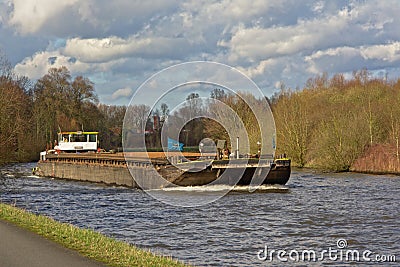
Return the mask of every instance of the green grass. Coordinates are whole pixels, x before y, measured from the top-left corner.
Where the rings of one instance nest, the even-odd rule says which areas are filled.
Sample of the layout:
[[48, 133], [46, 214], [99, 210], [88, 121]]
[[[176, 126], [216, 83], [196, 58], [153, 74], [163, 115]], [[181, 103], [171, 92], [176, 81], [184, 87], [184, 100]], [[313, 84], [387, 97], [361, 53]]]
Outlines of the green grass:
[[111, 266], [187, 266], [182, 263], [169, 257], [159, 256], [152, 254], [151, 252], [140, 249], [132, 245], [103, 235], [92, 230], [79, 228], [70, 224], [58, 222], [51, 218], [41, 215], [36, 215], [19, 208], [5, 204], [0, 203], [0, 219], [6, 220], [26, 229], [34, 232], [46, 238], [61, 244], [67, 248], [75, 250], [87, 257], [104, 263]]

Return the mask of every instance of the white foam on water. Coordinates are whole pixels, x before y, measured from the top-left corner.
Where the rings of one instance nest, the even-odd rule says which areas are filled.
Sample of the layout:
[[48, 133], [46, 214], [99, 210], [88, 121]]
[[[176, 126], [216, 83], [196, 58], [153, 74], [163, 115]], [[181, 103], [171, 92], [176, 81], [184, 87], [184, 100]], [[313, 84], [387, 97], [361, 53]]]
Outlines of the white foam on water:
[[161, 191], [172, 192], [176, 191], [183, 192], [213, 192], [224, 191], [228, 191], [233, 189], [233, 187], [228, 185], [205, 185], [203, 186], [184, 186], [172, 187], [168, 187], [160, 189], [156, 189], [154, 190]]
[[32, 178], [42, 178], [42, 177], [35, 175], [30, 175], [25, 177]]
[[261, 185], [259, 186], [235, 186], [234, 191], [251, 191], [249, 192], [258, 191], [265, 191], [284, 190], [289, 190], [289, 187], [282, 185]]
[[177, 192], [175, 191], [182, 192], [209, 192], [230, 191], [244, 192], [263, 191], [286, 190], [290, 190], [287, 186], [281, 185], [262, 185], [257, 187], [253, 187], [241, 185], [241, 186], [219, 185], [205, 185], [201, 186], [186, 186], [174, 187], [170, 187], [159, 189], [153, 189], [156, 191]]

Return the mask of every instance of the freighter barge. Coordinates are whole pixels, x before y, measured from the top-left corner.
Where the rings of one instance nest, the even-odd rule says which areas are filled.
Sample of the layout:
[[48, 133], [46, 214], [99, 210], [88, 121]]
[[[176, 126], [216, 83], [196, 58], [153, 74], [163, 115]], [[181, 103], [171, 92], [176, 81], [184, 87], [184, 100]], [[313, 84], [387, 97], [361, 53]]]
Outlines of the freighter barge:
[[[173, 186], [201, 186], [211, 184], [246, 185], [251, 185], [253, 177], [258, 177], [256, 183], [260, 184], [286, 184], [289, 179], [291, 170], [290, 159], [280, 158], [273, 161], [257, 158], [206, 159], [202, 158], [200, 153], [176, 152], [170, 152], [166, 154], [162, 152], [144, 152], [114, 153], [102, 153], [97, 151], [97, 132], [65, 132], [59, 134], [59, 142], [51, 154], [42, 151], [38, 166], [34, 170], [34, 174], [41, 176], [118, 185], [136, 188], [150, 189]], [[160, 175], [164, 178], [160, 183]], [[138, 183], [138, 179], [145, 182]], [[72, 151], [76, 153], [65, 153]]]

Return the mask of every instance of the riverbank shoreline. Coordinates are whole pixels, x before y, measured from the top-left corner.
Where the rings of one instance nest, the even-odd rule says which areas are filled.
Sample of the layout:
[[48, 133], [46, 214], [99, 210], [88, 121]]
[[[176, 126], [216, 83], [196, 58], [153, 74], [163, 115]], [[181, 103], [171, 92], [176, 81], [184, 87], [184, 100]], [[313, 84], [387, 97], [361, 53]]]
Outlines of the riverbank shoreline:
[[149, 251], [142, 250], [132, 245], [103, 235], [92, 230], [79, 228], [70, 224], [58, 222], [49, 217], [35, 214], [8, 204], [0, 203], [0, 219], [37, 234], [47, 239], [57, 243], [68, 249], [76, 251], [85, 257], [108, 265], [125, 267], [126, 266], [187, 266], [182, 263], [169, 257], [155, 255]]
[[372, 174], [380, 175], [385, 174], [400, 175], [400, 156], [398, 148], [396, 146], [389, 144], [376, 144], [368, 147], [364, 153], [354, 162], [350, 168], [350, 171]]
[[298, 171], [303, 171], [317, 173], [329, 174], [344, 173], [366, 174], [379, 176], [390, 175], [395, 176], [399, 176], [400, 178], [400, 172], [386, 171], [374, 171], [362, 170], [358, 170], [350, 168], [349, 170], [337, 171], [326, 170], [318, 168], [312, 167], [300, 167], [295, 166], [291, 168], [293, 169], [291, 170]]

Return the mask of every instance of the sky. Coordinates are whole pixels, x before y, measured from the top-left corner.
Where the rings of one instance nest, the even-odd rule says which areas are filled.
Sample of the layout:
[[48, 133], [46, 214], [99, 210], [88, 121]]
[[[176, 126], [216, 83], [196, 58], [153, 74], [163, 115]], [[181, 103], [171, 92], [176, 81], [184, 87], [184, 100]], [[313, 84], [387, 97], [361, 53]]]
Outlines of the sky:
[[367, 68], [373, 75], [392, 78], [400, 78], [400, 0], [362, 1], [232, 0], [207, 1], [199, 0], [178, 1], [172, 0], [112, 0], [56, 0], [0, 0], [0, 50], [8, 58], [17, 74], [26, 76], [34, 81], [46, 74], [49, 68], [66, 66], [73, 76], [82, 75], [94, 82], [101, 103], [127, 105], [138, 87], [154, 73], [176, 64], [192, 61], [214, 61], [235, 67], [248, 76], [260, 87], [265, 95], [270, 96], [279, 90], [281, 83], [292, 88], [303, 87], [308, 79], [325, 72], [329, 75], [343, 73], [349, 77], [353, 71]]

